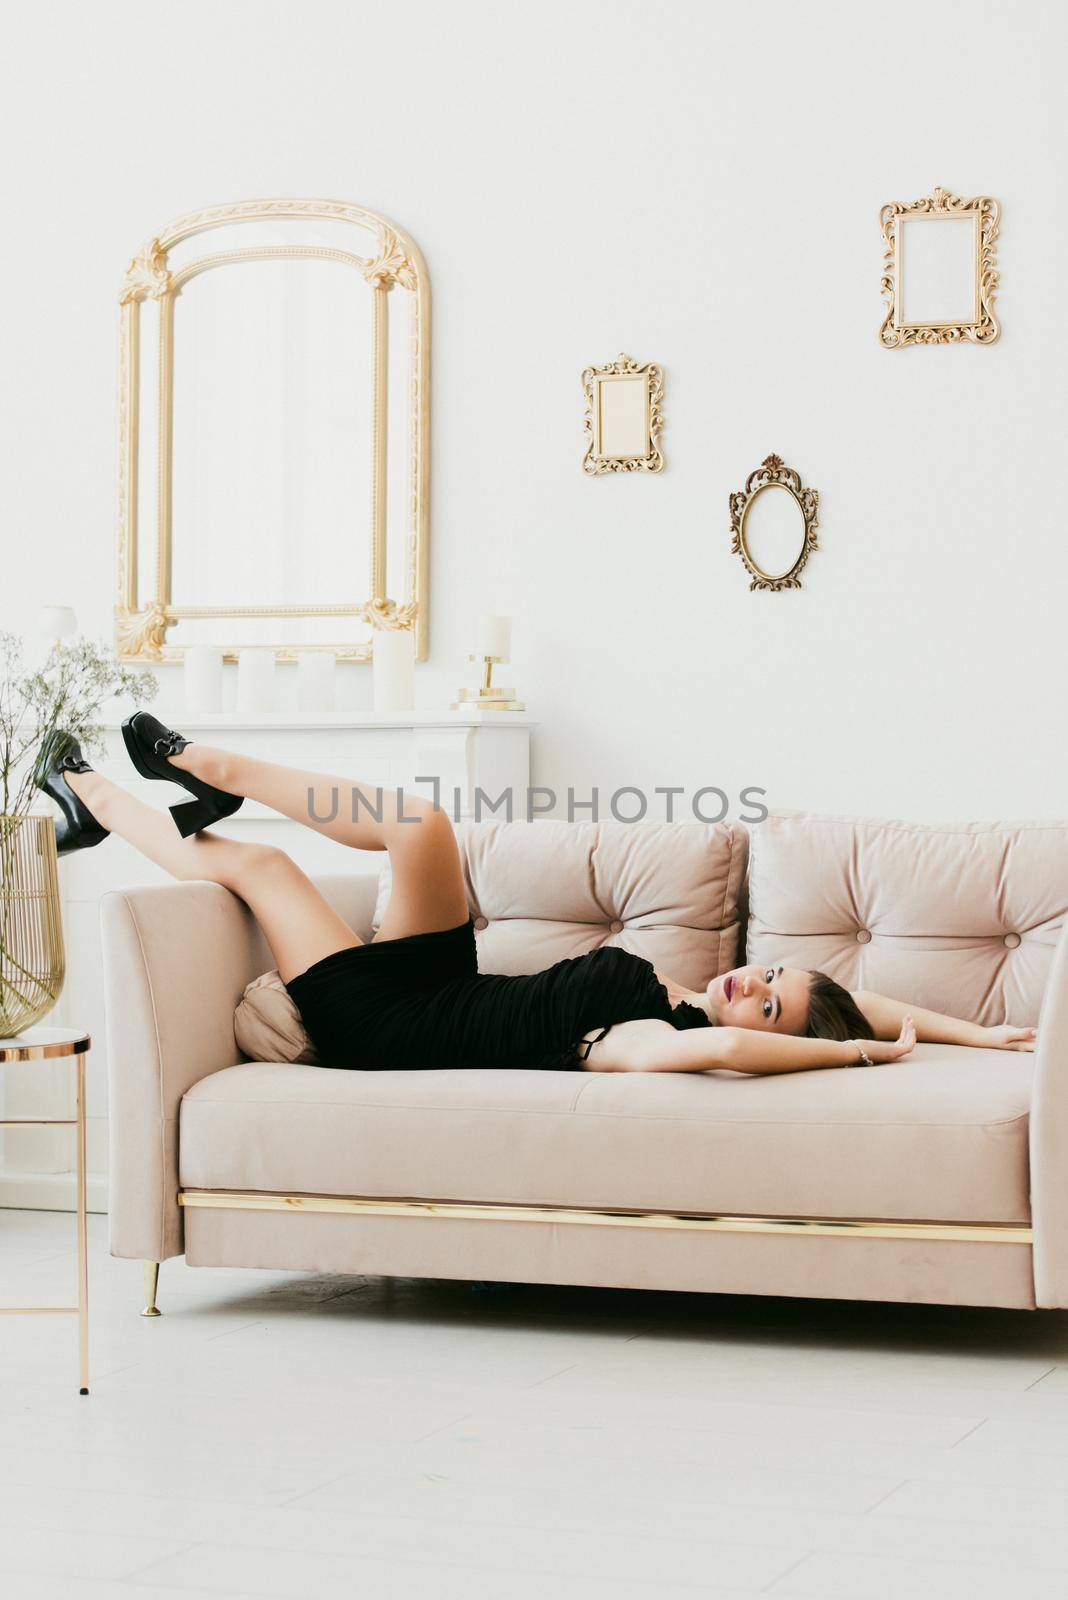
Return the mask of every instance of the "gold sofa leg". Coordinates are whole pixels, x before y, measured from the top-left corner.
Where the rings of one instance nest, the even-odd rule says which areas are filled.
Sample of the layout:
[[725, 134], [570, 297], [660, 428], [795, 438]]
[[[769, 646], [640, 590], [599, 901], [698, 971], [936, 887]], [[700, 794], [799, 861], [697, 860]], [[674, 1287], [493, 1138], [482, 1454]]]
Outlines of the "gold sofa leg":
[[160, 1262], [149, 1261], [145, 1260], [143, 1266], [145, 1306], [140, 1315], [146, 1317], [157, 1317], [162, 1314], [156, 1305], [156, 1297]]

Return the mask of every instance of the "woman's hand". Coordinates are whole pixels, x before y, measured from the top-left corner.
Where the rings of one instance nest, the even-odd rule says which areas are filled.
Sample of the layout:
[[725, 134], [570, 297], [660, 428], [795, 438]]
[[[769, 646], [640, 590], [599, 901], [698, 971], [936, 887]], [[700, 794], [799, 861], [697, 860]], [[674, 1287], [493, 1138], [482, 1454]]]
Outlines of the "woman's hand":
[[911, 1016], [907, 1015], [903, 1019], [898, 1037], [892, 1041], [865, 1039], [856, 1041], [875, 1064], [885, 1064], [898, 1061], [910, 1053], [916, 1044], [917, 1038], [916, 1026]]
[[1004, 1025], [984, 1029], [983, 1046], [989, 1048], [1032, 1052], [1036, 1049], [1037, 1031], [1034, 1027], [1023, 1028]]

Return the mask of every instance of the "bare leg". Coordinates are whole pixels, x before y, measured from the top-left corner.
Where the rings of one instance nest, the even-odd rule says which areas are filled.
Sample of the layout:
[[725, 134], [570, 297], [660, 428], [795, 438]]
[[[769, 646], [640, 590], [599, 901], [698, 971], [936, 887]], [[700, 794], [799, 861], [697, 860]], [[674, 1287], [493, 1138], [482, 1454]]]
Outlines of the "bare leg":
[[394, 878], [389, 908], [377, 938], [383, 940], [456, 927], [467, 919], [468, 909], [461, 864], [452, 826], [446, 813], [435, 810], [430, 801], [406, 794], [399, 802], [397, 791], [259, 760], [192, 742], [170, 762], [229, 793], [250, 798], [351, 848], [388, 851]]
[[230, 888], [248, 904], [264, 932], [283, 981], [288, 981], [325, 956], [362, 943], [290, 857], [275, 847], [234, 841], [207, 832], [182, 840], [167, 812], [158, 812], [96, 772], [64, 774], [67, 782], [98, 821], [179, 880], [208, 880]]

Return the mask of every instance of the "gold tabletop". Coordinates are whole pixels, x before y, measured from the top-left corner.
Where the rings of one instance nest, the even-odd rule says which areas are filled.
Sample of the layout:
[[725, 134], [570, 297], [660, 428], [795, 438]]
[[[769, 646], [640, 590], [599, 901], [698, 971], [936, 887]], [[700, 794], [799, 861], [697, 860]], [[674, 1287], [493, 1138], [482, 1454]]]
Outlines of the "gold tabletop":
[[11, 1062], [63, 1058], [87, 1053], [90, 1047], [90, 1035], [82, 1030], [45, 1026], [40, 1026], [27, 1029], [16, 1035], [0, 1039], [0, 1064]]

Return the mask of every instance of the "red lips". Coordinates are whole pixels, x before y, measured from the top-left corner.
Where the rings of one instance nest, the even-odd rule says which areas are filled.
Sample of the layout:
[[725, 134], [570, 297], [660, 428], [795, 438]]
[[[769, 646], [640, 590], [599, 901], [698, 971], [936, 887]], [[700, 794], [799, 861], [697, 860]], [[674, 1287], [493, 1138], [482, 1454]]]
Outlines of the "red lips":
[[732, 976], [728, 975], [723, 978], [723, 988], [726, 1001], [730, 1003], [735, 985], [735, 980]]

